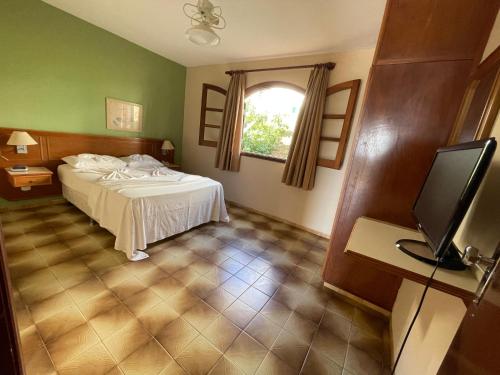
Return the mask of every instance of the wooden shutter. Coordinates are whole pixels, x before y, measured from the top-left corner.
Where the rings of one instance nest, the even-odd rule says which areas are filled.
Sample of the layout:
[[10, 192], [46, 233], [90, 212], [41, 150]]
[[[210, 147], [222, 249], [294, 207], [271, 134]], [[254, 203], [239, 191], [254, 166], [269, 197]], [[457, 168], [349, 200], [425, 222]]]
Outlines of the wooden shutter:
[[[319, 166], [335, 169], [340, 169], [343, 161], [346, 149], [353, 117], [360, 84], [361, 81], [358, 79], [337, 84], [332, 86], [327, 89], [327, 106], [329, 101], [335, 101], [335, 95], [349, 89], [349, 92], [346, 108], [344, 113], [325, 113], [323, 116], [322, 134], [320, 140], [320, 153], [317, 164]], [[329, 120], [343, 120], [339, 134], [333, 135], [329, 135], [327, 131]], [[333, 143], [337, 145], [334, 158], [322, 157], [322, 144], [328, 143], [329, 144]]]
[[[227, 91], [224, 89], [215, 85], [204, 83], [202, 87], [202, 97], [199, 134], [199, 145], [213, 147], [217, 147], [217, 141], [221, 126], [223, 109], [225, 98]], [[217, 119], [216, 114], [220, 114]]]

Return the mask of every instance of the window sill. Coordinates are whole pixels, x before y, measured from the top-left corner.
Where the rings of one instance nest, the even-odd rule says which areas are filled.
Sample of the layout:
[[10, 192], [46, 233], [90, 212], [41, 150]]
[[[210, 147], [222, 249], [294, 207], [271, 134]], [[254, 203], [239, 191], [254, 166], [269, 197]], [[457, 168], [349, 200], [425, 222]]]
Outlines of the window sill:
[[242, 151], [241, 156], [251, 157], [264, 160], [281, 163], [284, 164], [286, 163], [286, 159], [276, 158], [278, 157], [269, 156], [258, 154], [247, 152], [243, 152]]

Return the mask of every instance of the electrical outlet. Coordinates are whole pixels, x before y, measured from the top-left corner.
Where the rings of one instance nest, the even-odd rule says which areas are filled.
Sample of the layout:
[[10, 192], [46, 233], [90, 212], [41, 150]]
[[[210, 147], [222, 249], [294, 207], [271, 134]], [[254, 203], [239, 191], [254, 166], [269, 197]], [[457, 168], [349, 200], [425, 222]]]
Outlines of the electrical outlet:
[[28, 152], [28, 150], [27, 145], [18, 145], [17, 147], [16, 145], [17, 153], [20, 154], [27, 154]]

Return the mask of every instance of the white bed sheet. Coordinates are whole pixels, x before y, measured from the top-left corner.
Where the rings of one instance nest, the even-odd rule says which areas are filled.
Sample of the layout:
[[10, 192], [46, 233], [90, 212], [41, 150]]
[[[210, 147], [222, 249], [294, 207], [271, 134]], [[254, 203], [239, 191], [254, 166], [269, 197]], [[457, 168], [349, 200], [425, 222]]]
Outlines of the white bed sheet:
[[147, 255], [141, 251], [147, 248], [147, 244], [160, 240], [210, 221], [229, 221], [224, 201], [223, 187], [220, 183], [205, 177], [189, 175], [180, 172], [166, 171], [169, 176], [150, 176], [153, 171], [141, 170], [132, 170], [127, 172], [138, 175], [144, 174], [144, 177], [129, 179], [109, 179], [110, 171], [83, 172], [63, 163], [58, 169], [58, 175], [63, 185], [86, 196], [88, 214], [101, 225], [116, 236], [115, 249], [124, 251], [130, 260], [144, 259]]

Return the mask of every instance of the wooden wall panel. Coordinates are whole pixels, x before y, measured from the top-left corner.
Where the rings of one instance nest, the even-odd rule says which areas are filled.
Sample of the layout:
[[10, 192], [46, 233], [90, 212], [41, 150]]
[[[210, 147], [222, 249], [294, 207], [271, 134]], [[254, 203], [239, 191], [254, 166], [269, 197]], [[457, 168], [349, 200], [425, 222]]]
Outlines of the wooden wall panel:
[[[481, 54], [497, 13], [491, 11], [491, 0], [388, 0], [375, 58], [368, 81], [357, 135], [355, 139], [331, 238], [323, 273], [325, 281], [384, 308], [391, 310], [401, 280], [397, 277], [374, 269], [368, 264], [355, 260], [343, 253], [355, 221], [359, 216], [367, 216], [405, 226], [416, 227], [411, 215], [411, 208], [437, 148], [446, 144], [452, 130], [457, 112], [464, 94], [469, 75]], [[497, 10], [499, 1], [493, 0]]]
[[494, 21], [498, 5], [496, 0], [391, 0], [388, 5], [386, 20], [378, 47], [378, 52], [375, 57], [378, 63], [412, 61], [474, 59], [478, 56], [477, 52], [478, 48], [484, 49], [488, 34], [484, 33], [485, 28], [490, 29]]
[[[57, 166], [62, 163], [61, 157], [83, 153], [90, 153], [110, 155], [119, 157], [138, 153], [151, 155], [160, 160], [174, 162], [174, 152], [170, 151], [166, 156], [162, 156], [161, 149], [162, 139], [103, 136], [22, 129], [0, 128], [0, 155], [8, 159], [6, 160], [0, 157], [0, 197], [9, 200], [29, 199], [61, 194], [61, 186], [57, 176]], [[13, 187], [8, 183], [5, 168], [16, 164], [25, 164], [29, 166], [45, 166], [54, 172], [53, 185], [31, 187], [30, 191], [23, 192], [19, 189]], [[9, 146], [5, 144], [13, 130], [26, 130], [39, 143], [28, 147], [28, 154], [17, 154], [15, 146]]]

